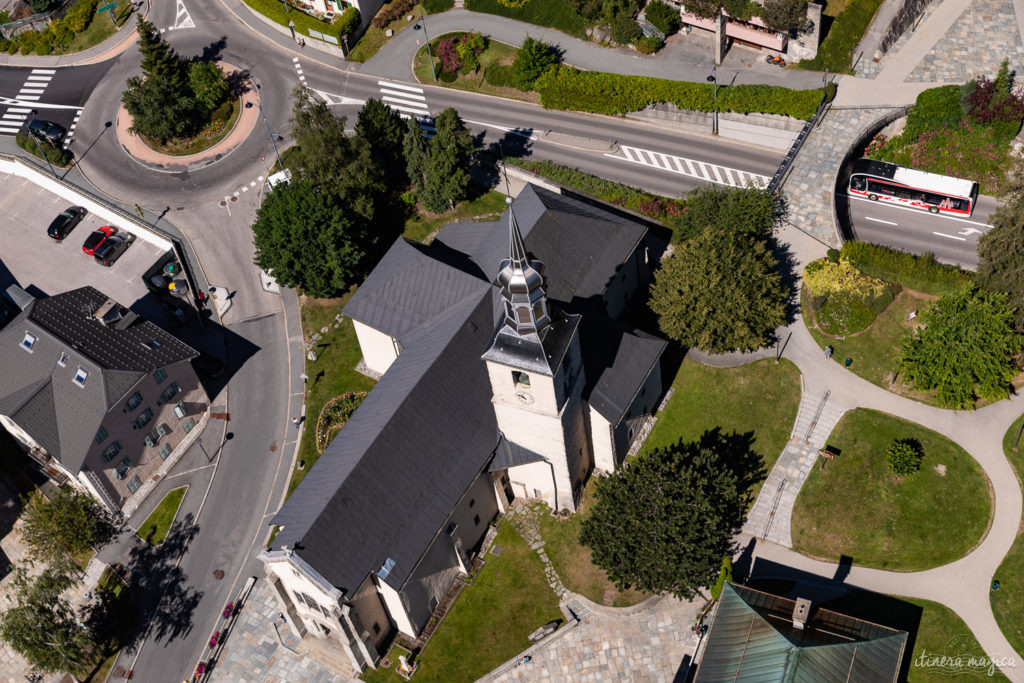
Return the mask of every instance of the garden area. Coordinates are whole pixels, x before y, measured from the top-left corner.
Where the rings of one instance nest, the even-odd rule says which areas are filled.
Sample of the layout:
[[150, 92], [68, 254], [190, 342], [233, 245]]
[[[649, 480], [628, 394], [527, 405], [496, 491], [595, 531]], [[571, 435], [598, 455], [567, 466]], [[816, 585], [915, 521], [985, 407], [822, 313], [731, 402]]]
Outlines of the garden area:
[[[469, 586], [465, 587], [416, 660], [419, 666], [414, 679], [420, 683], [475, 680], [529, 646], [528, 635], [550, 621], [564, 620], [556, 596], [547, 583], [542, 562], [509, 522], [500, 524], [493, 548], [500, 548], [500, 555], [490, 551], [483, 559], [486, 563]], [[401, 651], [394, 650], [389, 654], [390, 666], [364, 672], [360, 678], [371, 683], [399, 682], [405, 680], [395, 671]]]
[[[42, 31], [28, 31], [17, 35], [8, 40], [0, 36], [0, 50], [12, 54], [60, 55], [77, 53], [99, 44], [115, 33], [129, 18], [135, 12], [130, 0], [118, 0], [114, 12], [114, 23], [110, 19], [108, 13], [97, 14], [96, 9], [99, 4], [99, 0], [78, 0], [67, 12], [63, 18], [52, 22]], [[12, 21], [5, 10], [0, 13], [0, 24]]]
[[459, 32], [441, 36], [431, 41], [429, 55], [426, 44], [420, 48], [414, 60], [414, 74], [420, 83], [433, 84], [434, 80], [430, 58], [432, 53], [438, 85], [461, 90], [538, 103], [540, 98], [532, 91], [518, 89], [508, 78], [496, 79], [495, 74], [504, 74], [511, 70], [518, 51], [515, 47], [486, 38], [480, 34]]
[[[345, 38], [358, 29], [361, 21], [358, 9], [350, 7], [329, 22], [323, 20], [323, 15], [317, 16], [302, 11], [294, 1], [284, 2], [277, 0], [242, 0], [249, 8], [283, 27], [288, 27], [290, 23], [294, 26], [295, 33], [313, 39], [312, 31], [335, 39], [335, 44], [340, 45]], [[323, 41], [330, 44], [334, 41]]]
[[896, 571], [917, 571], [947, 564], [965, 555], [982, 539], [991, 518], [992, 504], [988, 481], [980, 467], [968, 453], [945, 437], [922, 426], [876, 411], [859, 408], [845, 415], [830, 436], [827, 447], [838, 455], [822, 469], [814, 468], [799, 494], [792, 513], [793, 548], [798, 552], [833, 562], [849, 556], [856, 565]]
[[[991, 604], [993, 612], [1003, 634], [1017, 652], [1024, 652], [1024, 533], [1018, 528], [1018, 535], [1009, 552], [1002, 561], [993, 579], [1000, 581], [1000, 589], [991, 592]], [[1024, 443], [1014, 446], [1024, 422], [1024, 414], [1013, 423], [1004, 436], [1003, 441], [1004, 453], [1016, 473], [1018, 483], [1024, 482]]]
[[186, 492], [189, 486], [184, 486], [172, 490], [166, 495], [138, 529], [137, 533], [139, 537], [153, 546], [158, 546], [163, 542], [176, 516]]
[[1009, 174], [1014, 162], [1009, 145], [1020, 130], [1024, 113], [1024, 94], [1016, 91], [1013, 76], [1005, 60], [994, 80], [981, 76], [961, 86], [944, 86], [923, 91], [908, 114], [905, 127], [901, 134], [889, 139], [881, 135], [875, 137], [864, 152], [867, 157], [941, 174], [964, 178], [978, 182], [981, 194], [1002, 195], [1009, 187]]

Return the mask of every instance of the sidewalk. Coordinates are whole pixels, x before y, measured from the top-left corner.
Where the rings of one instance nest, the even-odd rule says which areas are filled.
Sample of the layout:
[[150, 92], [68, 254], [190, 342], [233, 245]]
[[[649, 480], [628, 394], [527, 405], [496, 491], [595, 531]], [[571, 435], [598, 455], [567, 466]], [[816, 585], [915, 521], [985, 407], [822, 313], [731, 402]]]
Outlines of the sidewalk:
[[[48, 68], [82, 65], [105, 61], [123, 52], [133, 45], [136, 37], [135, 29], [138, 12], [133, 12], [119, 29], [111, 36], [101, 43], [83, 51], [65, 55], [52, 56], [30, 55], [12, 55], [0, 51], [0, 66]], [[151, 4], [147, 3], [143, 18], [148, 17]], [[108, 20], [103, 17], [97, 16], [94, 20]]]

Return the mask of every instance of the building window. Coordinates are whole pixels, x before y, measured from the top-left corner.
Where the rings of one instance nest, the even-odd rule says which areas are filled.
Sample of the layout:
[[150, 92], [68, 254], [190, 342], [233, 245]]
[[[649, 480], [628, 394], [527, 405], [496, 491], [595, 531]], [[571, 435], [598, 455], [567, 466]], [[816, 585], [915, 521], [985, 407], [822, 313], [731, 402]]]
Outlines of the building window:
[[161, 368], [154, 371], [154, 378], [157, 383], [162, 383], [166, 379], [167, 375], [166, 370]]
[[158, 453], [161, 459], [165, 459], [171, 454], [172, 450], [170, 444], [165, 444], [159, 451]]
[[118, 465], [115, 469], [115, 480], [122, 480], [129, 470], [133, 465], [130, 457], [125, 457]]
[[530, 378], [528, 374], [520, 371], [512, 371], [512, 376], [513, 380], [516, 385], [530, 386]]
[[138, 429], [142, 427], [148, 423], [153, 417], [153, 413], [151, 409], [147, 407], [133, 422], [133, 428]]
[[126, 410], [130, 412], [135, 410], [142, 402], [143, 398], [140, 392], [136, 392], [126, 400]]
[[184, 424], [183, 427], [185, 433], [189, 433], [195, 426], [195, 419], [190, 417]]
[[132, 480], [128, 482], [127, 487], [130, 492], [134, 494], [141, 487], [141, 483], [140, 479], [136, 475]]
[[176, 383], [171, 383], [164, 391], [161, 396], [162, 401], [166, 403], [169, 402], [176, 395], [180, 392], [180, 386]]
[[479, 525], [480, 521], [480, 517], [478, 514], [474, 516], [474, 525]]
[[175, 415], [178, 419], [182, 419], [185, 417], [186, 413], [185, 407], [183, 402], [179, 402], [174, 408], [173, 411]]
[[102, 452], [102, 457], [104, 462], [109, 462], [115, 458], [121, 450], [122, 446], [119, 441], [114, 441], [111, 445]]
[[62, 352], [60, 356], [58, 362], [58, 366], [65, 367], [69, 357], [66, 352]]
[[31, 352], [35, 342], [36, 342], [36, 337], [29, 332], [25, 332], [25, 334], [22, 343], [23, 348]]
[[475, 504], [475, 498], [469, 501], [469, 507], [472, 508]]
[[85, 380], [88, 376], [88, 371], [79, 366], [73, 379], [73, 382], [80, 387], [84, 387]]
[[166, 436], [169, 432], [169, 429], [166, 424], [162, 423], [156, 426], [156, 434], [160, 437]]
[[372, 627], [375, 635], [379, 635], [381, 631], [381, 629], [379, 625], [379, 623], [375, 622]]
[[107, 438], [108, 434], [106, 430], [101, 426], [96, 433], [95, 440], [97, 444], [100, 444]]

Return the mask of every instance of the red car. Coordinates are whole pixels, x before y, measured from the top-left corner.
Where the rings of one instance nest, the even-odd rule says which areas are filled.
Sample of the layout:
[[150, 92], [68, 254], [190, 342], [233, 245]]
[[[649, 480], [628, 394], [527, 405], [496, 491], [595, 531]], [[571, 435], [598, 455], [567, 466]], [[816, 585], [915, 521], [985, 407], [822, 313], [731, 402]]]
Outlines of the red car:
[[94, 255], [95, 250], [99, 246], [109, 237], [117, 232], [117, 229], [111, 226], [102, 226], [90, 234], [83, 244], [83, 250], [86, 255]]

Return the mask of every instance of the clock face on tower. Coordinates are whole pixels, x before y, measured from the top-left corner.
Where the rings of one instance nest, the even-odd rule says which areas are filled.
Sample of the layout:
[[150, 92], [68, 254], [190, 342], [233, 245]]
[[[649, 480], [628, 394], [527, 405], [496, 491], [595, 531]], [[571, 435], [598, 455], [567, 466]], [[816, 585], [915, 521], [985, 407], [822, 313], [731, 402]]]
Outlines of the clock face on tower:
[[527, 392], [523, 391], [517, 391], [514, 396], [521, 402], [525, 404], [531, 404], [534, 400], [531, 394]]

